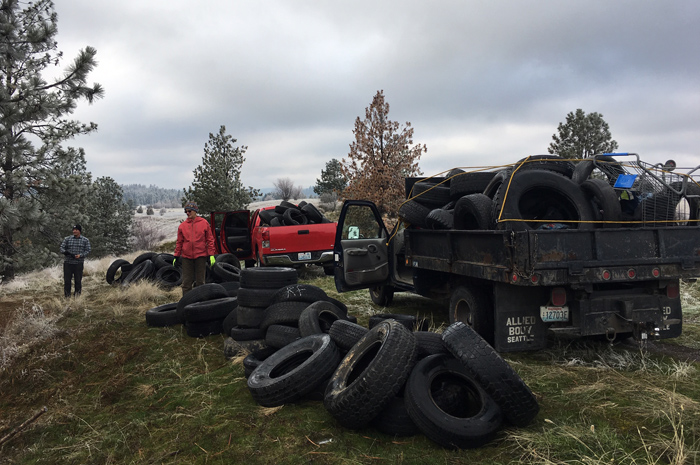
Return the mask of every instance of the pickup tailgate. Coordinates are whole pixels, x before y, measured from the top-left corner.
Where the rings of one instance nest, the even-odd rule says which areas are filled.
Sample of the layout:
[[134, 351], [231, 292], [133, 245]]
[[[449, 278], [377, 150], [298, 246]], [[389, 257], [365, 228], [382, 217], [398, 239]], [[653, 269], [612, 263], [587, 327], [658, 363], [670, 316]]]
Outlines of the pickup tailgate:
[[279, 265], [289, 265], [309, 263], [316, 264], [328, 263], [333, 261], [333, 248], [337, 223], [320, 223], [314, 224], [283, 226], [259, 226], [255, 234], [259, 236], [262, 247], [260, 251], [260, 258], [264, 265], [270, 266]]

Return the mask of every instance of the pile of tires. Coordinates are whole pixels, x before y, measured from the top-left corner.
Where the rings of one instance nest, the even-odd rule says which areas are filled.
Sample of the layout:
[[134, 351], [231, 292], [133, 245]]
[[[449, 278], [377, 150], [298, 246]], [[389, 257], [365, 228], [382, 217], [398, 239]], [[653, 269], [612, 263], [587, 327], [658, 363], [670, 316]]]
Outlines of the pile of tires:
[[271, 226], [283, 226], [326, 223], [330, 222], [313, 204], [302, 201], [298, 205], [287, 201], [281, 201], [280, 204], [273, 208], [260, 210], [259, 215], [261, 224]]
[[[426, 180], [414, 183], [409, 199], [399, 209], [399, 217], [409, 225], [426, 229], [485, 230], [580, 229], [619, 227], [625, 224], [630, 226], [647, 224], [659, 226], [675, 224], [674, 217], [680, 198], [669, 189], [635, 194], [612, 188], [618, 175], [626, 173], [623, 167], [609, 156], [605, 160], [587, 159], [575, 163], [555, 155], [540, 155], [522, 159], [509, 168], [491, 172], [467, 172], [457, 169], [448, 172], [446, 181], [438, 182]], [[690, 198], [691, 218], [700, 216], [700, 200]], [[593, 177], [594, 168], [599, 168]]]
[[228, 337], [224, 342], [224, 353], [228, 358], [244, 353], [252, 353], [245, 365], [250, 367], [256, 358], [261, 359], [273, 351], [279, 349], [304, 336], [329, 330], [331, 323], [337, 319], [357, 321], [347, 314], [347, 307], [342, 303], [328, 296], [321, 288], [311, 285], [298, 283], [297, 271], [291, 268], [275, 267], [242, 269], [240, 287], [238, 294], [238, 307], [228, 323], [225, 333]]
[[[374, 319], [367, 328], [343, 318], [334, 312], [319, 326], [309, 332], [299, 320], [299, 337], [281, 347], [265, 345], [252, 352], [243, 361], [249, 391], [256, 402], [265, 407], [272, 407], [302, 400], [322, 400], [324, 407], [343, 427], [359, 429], [369, 426], [391, 436], [409, 436], [421, 433], [444, 447], [461, 449], [479, 447], [489, 442], [503, 425], [527, 426], [539, 412], [539, 406], [532, 392], [512, 368], [471, 328], [459, 322], [448, 327], [443, 334], [421, 330], [421, 322], [407, 315], [382, 315]], [[310, 312], [312, 305], [302, 312]]]
[[[182, 276], [180, 264], [172, 265], [175, 258], [172, 254], [165, 253], [147, 252], [136, 257], [132, 263], [120, 258], [113, 261], [106, 272], [106, 280], [108, 284], [115, 285], [128, 286], [138, 281], [145, 280], [151, 281], [164, 288], [169, 289], [182, 285]], [[240, 275], [241, 267], [240, 262], [234, 254], [220, 254], [215, 257], [215, 262], [213, 266], [207, 266], [207, 283], [213, 283], [238, 282]]]

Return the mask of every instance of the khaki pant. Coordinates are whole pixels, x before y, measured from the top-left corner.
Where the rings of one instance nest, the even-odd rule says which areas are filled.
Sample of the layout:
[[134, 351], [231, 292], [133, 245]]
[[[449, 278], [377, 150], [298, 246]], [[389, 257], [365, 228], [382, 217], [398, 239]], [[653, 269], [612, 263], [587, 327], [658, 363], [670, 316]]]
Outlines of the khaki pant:
[[206, 269], [209, 258], [206, 256], [193, 259], [181, 258], [182, 270], [182, 290], [183, 296], [194, 287], [204, 284], [206, 279]]

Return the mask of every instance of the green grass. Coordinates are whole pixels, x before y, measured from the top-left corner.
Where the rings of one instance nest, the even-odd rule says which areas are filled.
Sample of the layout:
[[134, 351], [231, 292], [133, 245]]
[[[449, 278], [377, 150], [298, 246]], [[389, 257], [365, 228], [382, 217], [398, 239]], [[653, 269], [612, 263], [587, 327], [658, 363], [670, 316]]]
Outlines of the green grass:
[[[536, 420], [526, 428], [504, 428], [487, 447], [461, 451], [445, 450], [422, 435], [395, 439], [370, 428], [355, 431], [342, 428], [317, 401], [308, 400], [274, 409], [263, 408], [254, 403], [247, 389], [240, 358], [228, 360], [223, 356], [223, 337], [188, 338], [181, 327], [147, 328], [143, 314], [151, 307], [179, 299], [179, 290], [165, 291], [143, 283], [126, 290], [108, 286], [103, 279], [109, 260], [86, 267], [83, 298], [67, 301], [55, 297], [62, 294], [59, 273], [46, 272], [26, 278], [27, 286], [6, 286], [0, 299], [0, 311], [14, 316], [0, 334], [0, 438], [46, 406], [49, 411], [0, 447], [0, 463], [197, 464], [266, 463], [363, 464], [485, 463], [592, 464], [691, 464], [700, 462], [700, 391], [698, 364], [599, 342], [552, 340], [547, 351], [505, 354], [506, 359], [530, 386], [542, 408]], [[409, 313], [431, 319], [438, 330], [446, 324], [445, 308], [429, 300], [398, 293], [391, 308], [373, 306], [366, 291], [337, 294], [332, 279], [316, 273], [304, 273], [301, 280], [322, 287], [328, 294], [345, 302], [363, 325], [375, 313]], [[684, 305], [688, 308], [683, 336], [672, 343], [698, 348], [700, 322], [695, 285], [684, 288]]]

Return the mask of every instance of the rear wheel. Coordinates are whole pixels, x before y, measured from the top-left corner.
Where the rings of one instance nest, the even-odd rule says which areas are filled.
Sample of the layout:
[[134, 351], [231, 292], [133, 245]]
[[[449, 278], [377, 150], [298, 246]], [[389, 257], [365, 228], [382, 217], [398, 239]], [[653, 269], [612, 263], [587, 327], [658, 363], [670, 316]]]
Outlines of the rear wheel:
[[387, 307], [392, 303], [395, 290], [393, 286], [387, 285], [382, 285], [369, 288], [369, 291], [371, 299], [375, 304], [383, 307]]
[[460, 321], [471, 327], [490, 344], [493, 345], [494, 337], [494, 316], [488, 296], [483, 292], [471, 286], [461, 286], [456, 288], [452, 294], [449, 305], [449, 318], [450, 324]]

